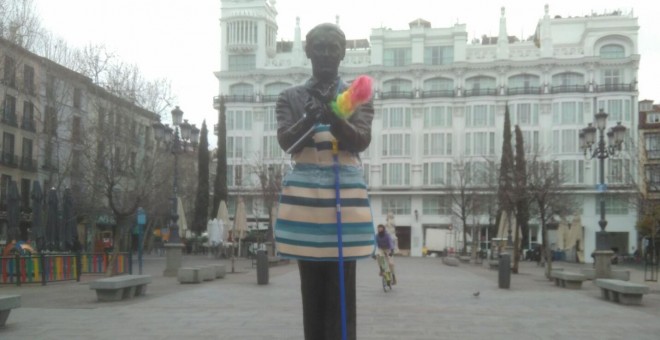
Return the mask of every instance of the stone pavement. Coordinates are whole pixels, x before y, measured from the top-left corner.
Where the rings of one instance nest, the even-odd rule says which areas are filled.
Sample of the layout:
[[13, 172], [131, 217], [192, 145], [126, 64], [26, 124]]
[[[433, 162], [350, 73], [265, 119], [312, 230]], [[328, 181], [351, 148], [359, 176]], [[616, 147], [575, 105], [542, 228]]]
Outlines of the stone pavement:
[[[374, 260], [363, 260], [358, 265], [358, 339], [365, 339], [538, 339], [660, 339], [660, 284], [651, 283], [651, 293], [644, 297], [642, 306], [629, 307], [602, 300], [598, 289], [588, 280], [579, 291], [558, 288], [543, 276], [542, 268], [528, 262], [521, 263], [521, 274], [512, 275], [511, 290], [497, 289], [497, 272], [480, 266], [465, 264], [455, 267], [444, 266], [438, 258], [404, 258], [396, 257], [398, 285], [391, 292], [383, 293]], [[271, 268], [269, 286], [256, 285], [256, 272], [248, 260], [238, 260], [235, 266], [237, 273], [227, 275], [224, 279], [193, 285], [179, 285], [174, 278], [161, 277], [165, 262], [163, 257], [150, 257], [145, 258], [145, 273], [154, 275], [154, 281], [147, 290], [147, 296], [111, 303], [98, 303], [87, 282], [50, 284], [46, 286], [0, 286], [0, 294], [22, 294], [22, 307], [12, 312], [4, 329], [0, 329], [0, 339], [249, 339], [302, 339], [302, 322], [298, 272], [295, 263]], [[183, 265], [217, 262], [204, 256], [185, 256]], [[555, 266], [567, 268], [581, 266], [555, 262]], [[643, 279], [638, 270], [632, 274], [632, 281]], [[479, 297], [472, 296], [475, 291], [480, 291]], [[222, 260], [227, 266], [230, 272], [229, 261]], [[86, 282], [95, 278], [87, 276]]]

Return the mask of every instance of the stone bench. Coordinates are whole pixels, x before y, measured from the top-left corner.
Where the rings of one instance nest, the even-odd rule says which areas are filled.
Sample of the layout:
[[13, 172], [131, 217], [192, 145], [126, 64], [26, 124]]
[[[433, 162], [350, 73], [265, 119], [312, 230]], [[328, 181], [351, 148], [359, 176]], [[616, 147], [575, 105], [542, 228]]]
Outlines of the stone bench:
[[640, 305], [642, 300], [643, 294], [649, 293], [649, 287], [645, 285], [633, 283], [621, 280], [613, 279], [597, 279], [593, 282], [601, 289], [601, 294], [604, 299], [609, 300], [626, 305]]
[[[630, 279], [630, 271], [628, 270], [611, 270], [611, 279], [616, 279], [625, 281], [629, 281]], [[579, 271], [588, 278], [586, 279], [593, 280], [596, 278], [595, 269], [593, 268], [583, 268]]]
[[4, 326], [12, 309], [21, 307], [21, 295], [0, 295], [0, 328]]
[[95, 290], [97, 295], [98, 301], [118, 301], [123, 299], [127, 299], [146, 294], [146, 288], [147, 284], [151, 283], [152, 279], [150, 275], [122, 275], [97, 280], [90, 283], [90, 289]]
[[203, 279], [203, 275], [201, 267], [183, 267], [178, 269], [177, 276], [179, 283], [201, 283]]
[[490, 269], [498, 269], [499, 267], [499, 260], [497, 259], [490, 259], [492, 260], [488, 260], [488, 264]]
[[450, 266], [458, 266], [459, 264], [459, 259], [454, 257], [443, 257], [442, 262], [447, 265]]
[[216, 268], [210, 265], [205, 265], [207, 266], [199, 266], [202, 281], [210, 281], [215, 280], [216, 276]]
[[224, 278], [226, 274], [226, 266], [223, 264], [211, 264], [213, 265], [208, 265], [213, 268], [215, 272], [215, 278]]
[[569, 289], [581, 289], [582, 285], [582, 282], [586, 280], [586, 278], [584, 275], [577, 273], [569, 272], [561, 270], [554, 270], [551, 272], [551, 276], [555, 281], [555, 285], [561, 287]]

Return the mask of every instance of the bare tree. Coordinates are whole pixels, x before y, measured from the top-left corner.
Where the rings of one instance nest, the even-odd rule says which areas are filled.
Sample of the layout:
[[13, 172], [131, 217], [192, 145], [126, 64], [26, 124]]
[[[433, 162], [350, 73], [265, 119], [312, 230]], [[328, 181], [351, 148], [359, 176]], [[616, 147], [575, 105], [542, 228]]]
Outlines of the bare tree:
[[264, 207], [267, 211], [268, 219], [268, 232], [267, 239], [272, 245], [273, 239], [273, 227], [272, 223], [273, 219], [273, 209], [277, 204], [277, 200], [281, 189], [281, 185], [283, 174], [283, 165], [281, 160], [278, 162], [257, 157], [258, 161], [253, 163], [251, 166], [252, 173], [255, 174], [258, 179], [262, 198], [264, 203]]
[[[456, 175], [452, 178], [452, 182], [448, 187], [448, 191], [451, 203], [452, 214], [462, 221], [463, 227], [463, 247], [462, 252], [467, 254], [467, 238], [468, 218], [474, 214], [476, 202], [477, 193], [473, 182], [471, 163], [466, 162], [462, 159], [454, 163], [454, 172]], [[473, 246], [473, 254], [476, 248]], [[474, 240], [474, 229], [473, 231], [473, 242]]]
[[530, 200], [530, 207], [538, 218], [541, 226], [542, 234], [542, 242], [543, 256], [547, 265], [546, 268], [546, 277], [550, 278], [550, 273], [552, 269], [551, 254], [551, 250], [548, 244], [548, 224], [558, 216], [566, 216], [572, 213], [575, 205], [564, 186], [564, 179], [559, 169], [555, 167], [552, 161], [543, 160], [539, 155], [533, 155], [527, 162], [528, 166], [527, 173], [527, 180], [528, 196]]

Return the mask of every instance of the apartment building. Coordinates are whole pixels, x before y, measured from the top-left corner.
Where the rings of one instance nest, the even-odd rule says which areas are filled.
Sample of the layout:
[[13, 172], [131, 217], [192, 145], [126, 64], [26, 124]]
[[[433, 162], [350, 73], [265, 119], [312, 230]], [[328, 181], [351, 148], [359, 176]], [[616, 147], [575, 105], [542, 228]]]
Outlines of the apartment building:
[[[521, 126], [528, 151], [556, 162], [575, 201], [583, 226], [584, 254], [590, 254], [595, 249], [595, 232], [599, 230], [598, 179], [598, 160], [586, 158], [579, 145], [579, 131], [594, 121], [593, 115], [601, 109], [609, 114], [608, 127], [621, 123], [628, 128], [628, 141], [637, 141], [638, 107], [637, 72], [639, 65], [637, 17], [618, 11], [579, 17], [552, 16], [548, 6], [540, 10], [537, 34], [528, 38], [508, 35], [504, 7], [499, 15], [499, 35], [469, 40], [467, 24], [437, 28], [424, 19], [415, 19], [406, 30], [375, 28], [363, 39], [349, 40], [339, 74], [348, 82], [361, 74], [373, 76], [375, 115], [370, 148], [361, 154], [376, 223], [385, 223], [388, 213], [393, 214], [400, 248], [413, 256], [421, 256], [427, 228], [442, 228], [458, 233], [465, 227], [451, 212], [448, 193], [450, 184], [457, 181], [457, 164], [466, 164], [477, 186], [477, 174], [487, 171], [489, 160], [499, 161], [505, 108], [509, 108], [512, 123]], [[228, 185], [234, 193], [240, 188], [249, 205], [261, 206], [257, 179], [249, 173], [249, 166], [256, 163], [286, 164], [288, 157], [280, 149], [276, 139], [275, 100], [284, 88], [304, 82], [311, 75], [311, 66], [305, 55], [299, 18], [291, 41], [278, 40], [277, 11], [273, 1], [225, 1], [221, 2], [221, 68], [216, 74], [221, 92], [213, 101], [217, 109], [222, 95], [226, 106], [227, 126]], [[622, 253], [630, 252], [636, 244], [636, 213], [630, 203], [634, 189], [624, 170], [632, 164], [625, 155], [634, 146], [628, 142], [619, 156], [605, 160], [608, 190], [606, 209], [611, 242]], [[540, 241], [539, 222], [532, 218], [530, 241]], [[479, 216], [470, 224], [483, 226], [489, 223], [487, 216]], [[264, 212], [254, 208], [254, 219], [264, 218]], [[498, 20], [494, 12], [493, 23], [496, 28]]]

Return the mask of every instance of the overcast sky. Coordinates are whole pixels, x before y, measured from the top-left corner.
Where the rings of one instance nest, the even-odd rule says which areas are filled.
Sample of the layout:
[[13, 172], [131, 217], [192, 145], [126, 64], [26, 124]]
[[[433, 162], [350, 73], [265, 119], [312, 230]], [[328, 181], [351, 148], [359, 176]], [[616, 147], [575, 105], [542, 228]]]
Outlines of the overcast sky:
[[[137, 64], [147, 78], [168, 78], [186, 119], [199, 126], [205, 118], [210, 129], [217, 120], [217, 114], [212, 107], [212, 97], [217, 95], [218, 83], [212, 72], [219, 70], [219, 35], [220, 0], [34, 0], [45, 27], [74, 46], [80, 47], [89, 42], [102, 43], [116, 52], [123, 61]], [[651, 0], [635, 1], [585, 0], [535, 1], [531, 0], [503, 1], [464, 0], [460, 1], [420, 0], [391, 1], [375, 0], [277, 0], [279, 30], [277, 39], [292, 40], [296, 17], [300, 17], [303, 36], [313, 26], [322, 22], [335, 22], [336, 15], [340, 16], [340, 24], [349, 38], [368, 38], [371, 28], [384, 26], [395, 29], [406, 29], [409, 22], [420, 17], [430, 21], [433, 27], [449, 27], [457, 22], [466, 24], [469, 38], [498, 34], [500, 7], [506, 7], [508, 34], [526, 38], [534, 32], [537, 23], [544, 13], [544, 4], [549, 3], [551, 16], [583, 16], [594, 12], [601, 13], [618, 9], [633, 11], [640, 24], [639, 49], [641, 56], [639, 75], [640, 99], [653, 99], [660, 103], [660, 3]]]

